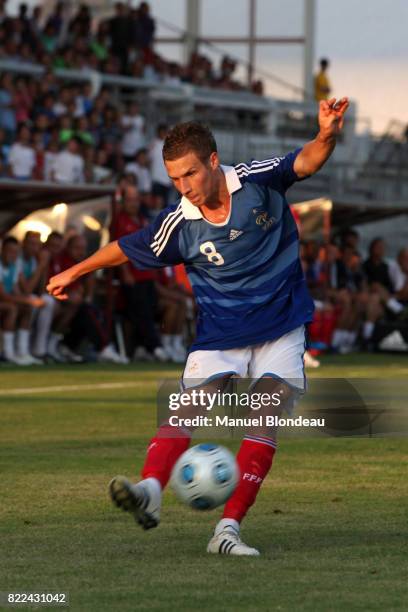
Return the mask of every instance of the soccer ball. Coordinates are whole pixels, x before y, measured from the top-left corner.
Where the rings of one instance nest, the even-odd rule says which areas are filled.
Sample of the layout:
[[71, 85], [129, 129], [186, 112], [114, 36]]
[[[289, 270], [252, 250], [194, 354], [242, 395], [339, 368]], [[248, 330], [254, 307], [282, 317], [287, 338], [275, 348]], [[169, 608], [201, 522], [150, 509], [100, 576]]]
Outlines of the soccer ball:
[[178, 460], [173, 469], [171, 479], [171, 485], [177, 497], [192, 508], [200, 510], [209, 510], [225, 503], [232, 494], [237, 484], [239, 476], [239, 470], [233, 454], [224, 447], [207, 443], [197, 445], [186, 451]]

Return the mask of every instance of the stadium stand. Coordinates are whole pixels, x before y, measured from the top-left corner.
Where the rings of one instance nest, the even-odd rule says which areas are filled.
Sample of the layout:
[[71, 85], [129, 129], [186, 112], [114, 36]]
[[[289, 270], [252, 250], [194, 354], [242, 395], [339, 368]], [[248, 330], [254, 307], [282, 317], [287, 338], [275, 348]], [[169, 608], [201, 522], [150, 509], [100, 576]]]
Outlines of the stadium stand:
[[[52, 232], [43, 246], [34, 231], [27, 234], [21, 244], [4, 234], [25, 214], [57, 199], [58, 189], [70, 191], [66, 203], [116, 191], [111, 230], [114, 238], [147, 224], [171, 199], [173, 192], [161, 158], [161, 148], [169, 124], [195, 117], [211, 123], [223, 159], [227, 163], [285, 153], [314, 136], [316, 128], [316, 103], [271, 99], [263, 95], [263, 83], [257, 80], [249, 89], [235, 78], [237, 64], [225, 55], [217, 69], [203, 53], [193, 53], [187, 66], [167, 61], [154, 50], [155, 21], [146, 2], [133, 9], [117, 2], [113, 15], [95, 24], [88, 6], [84, 4], [68, 18], [64, 2], [57, 2], [53, 11], [44, 17], [40, 5], [30, 11], [22, 4], [17, 18], [7, 15], [5, 0], [0, 0], [0, 183], [0, 223], [3, 236], [0, 269], [0, 317], [3, 333], [3, 359], [19, 364], [96, 359], [122, 363], [131, 358], [183, 361], [188, 340], [193, 334], [194, 303], [183, 270], [165, 270], [162, 274], [142, 273], [123, 267], [116, 278], [90, 279], [72, 290], [68, 304], [58, 305], [43, 292], [48, 277], [88, 251], [81, 232], [69, 228], [64, 235]], [[384, 241], [373, 242], [367, 260], [351, 227], [365, 221], [400, 215], [405, 211], [408, 180], [403, 164], [408, 150], [406, 131], [399, 124], [377, 141], [356, 134], [355, 108], [352, 104], [345, 134], [334, 157], [314, 179], [296, 185], [291, 192], [293, 202], [303, 202], [305, 210], [323, 194], [332, 200], [330, 218], [334, 229], [330, 237], [324, 224], [318, 236], [309, 231], [304, 214], [299, 217], [304, 268], [316, 305], [316, 317], [310, 328], [312, 354], [329, 349], [343, 354], [356, 348], [408, 350], [406, 306], [408, 302], [408, 271], [406, 243], [395, 260], [384, 260]], [[111, 307], [107, 317], [104, 306], [107, 298]], [[9, 205], [10, 198], [17, 203], [14, 211]]]

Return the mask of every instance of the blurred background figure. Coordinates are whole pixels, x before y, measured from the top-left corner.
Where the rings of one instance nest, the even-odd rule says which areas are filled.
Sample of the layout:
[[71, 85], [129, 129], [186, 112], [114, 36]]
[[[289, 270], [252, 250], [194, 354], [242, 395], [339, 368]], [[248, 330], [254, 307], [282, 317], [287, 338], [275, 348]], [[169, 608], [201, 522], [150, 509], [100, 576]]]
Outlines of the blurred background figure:
[[315, 100], [318, 101], [325, 100], [329, 98], [331, 91], [331, 87], [329, 79], [327, 73], [329, 65], [329, 61], [325, 58], [320, 59], [320, 68], [319, 72], [315, 75], [314, 84]]

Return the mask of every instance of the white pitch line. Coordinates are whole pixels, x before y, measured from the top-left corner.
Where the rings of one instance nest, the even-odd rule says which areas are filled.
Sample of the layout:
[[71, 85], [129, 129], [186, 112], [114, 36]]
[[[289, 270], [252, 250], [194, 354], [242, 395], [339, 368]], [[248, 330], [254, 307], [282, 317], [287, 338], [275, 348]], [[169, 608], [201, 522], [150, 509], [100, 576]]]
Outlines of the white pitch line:
[[86, 391], [106, 389], [120, 389], [145, 386], [147, 382], [123, 382], [121, 383], [101, 383], [82, 385], [67, 385], [43, 387], [4, 389], [0, 391], [0, 397], [14, 395], [26, 395], [38, 393], [67, 392]]

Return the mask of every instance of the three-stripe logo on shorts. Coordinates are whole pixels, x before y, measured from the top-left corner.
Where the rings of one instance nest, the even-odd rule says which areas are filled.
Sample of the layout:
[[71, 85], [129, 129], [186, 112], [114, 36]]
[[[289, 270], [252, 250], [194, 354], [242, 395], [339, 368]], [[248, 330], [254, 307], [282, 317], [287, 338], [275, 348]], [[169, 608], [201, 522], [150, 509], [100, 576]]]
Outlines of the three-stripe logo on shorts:
[[150, 246], [157, 257], [160, 255], [166, 246], [170, 238], [173, 231], [178, 224], [183, 218], [183, 214], [181, 206], [181, 202], [176, 210], [169, 214], [164, 220], [158, 231], [154, 237], [154, 241], [150, 245]]

